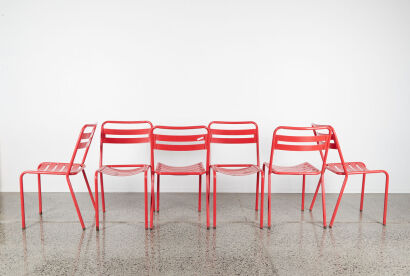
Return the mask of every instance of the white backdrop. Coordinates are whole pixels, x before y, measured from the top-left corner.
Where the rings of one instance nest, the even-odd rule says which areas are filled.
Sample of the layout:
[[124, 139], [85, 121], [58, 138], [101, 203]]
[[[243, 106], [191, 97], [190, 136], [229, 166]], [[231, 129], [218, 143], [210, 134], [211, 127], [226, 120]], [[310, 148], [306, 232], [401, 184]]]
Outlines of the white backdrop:
[[[391, 172], [391, 193], [410, 192], [409, 136], [410, 132], [409, 106], [410, 102], [410, 1], [358, 1], [263, 1], [255, 0], [233, 1], [124, 1], [12, 1], [0, 0], [0, 191], [19, 191], [18, 176], [25, 169], [34, 169], [39, 161], [68, 161], [82, 123], [110, 120], [150, 120], [155, 124], [206, 124], [212, 120], [253, 120], [259, 123], [261, 140], [261, 160], [268, 160], [272, 132], [277, 125], [307, 125], [312, 122], [329, 123], [337, 130], [346, 160], [366, 162], [370, 168], [383, 168]], [[255, 177], [221, 177], [217, 187], [220, 192], [255, 192]], [[197, 179], [190, 177], [164, 177], [160, 191], [197, 192]], [[142, 191], [142, 175], [132, 178], [106, 178], [106, 191]], [[301, 192], [301, 177], [274, 176], [273, 192]], [[87, 161], [87, 170], [91, 183], [98, 164], [98, 146], [99, 138], [97, 133]], [[46, 177], [43, 182], [43, 191], [69, 191], [62, 177]], [[368, 176], [367, 192], [384, 192], [384, 176]], [[338, 192], [343, 178], [326, 173], [327, 192]], [[360, 192], [361, 177], [351, 177], [345, 192]], [[36, 176], [27, 176], [25, 191], [36, 191]], [[73, 178], [74, 190], [85, 191], [85, 185], [80, 175]], [[195, 157], [165, 156], [171, 162], [188, 163]], [[122, 157], [143, 156], [145, 151], [125, 150]], [[308, 177], [307, 192], [313, 192], [317, 178]], [[235, 152], [251, 158], [251, 149]], [[220, 155], [229, 156], [228, 149], [219, 149]]]

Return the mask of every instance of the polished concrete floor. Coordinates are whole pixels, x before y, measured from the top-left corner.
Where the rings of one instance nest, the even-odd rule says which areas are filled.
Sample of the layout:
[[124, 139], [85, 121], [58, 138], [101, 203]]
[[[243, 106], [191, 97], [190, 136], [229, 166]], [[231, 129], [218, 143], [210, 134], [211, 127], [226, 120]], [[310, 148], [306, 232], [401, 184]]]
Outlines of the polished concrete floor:
[[[197, 212], [197, 196], [193, 194], [161, 194], [161, 211], [155, 217], [155, 230], [144, 230], [143, 194], [119, 193], [106, 195], [107, 211], [101, 219], [100, 232], [95, 232], [94, 213], [88, 194], [78, 194], [77, 198], [87, 227], [85, 231], [81, 230], [70, 195], [66, 193], [43, 193], [43, 216], [38, 215], [37, 193], [25, 193], [27, 230], [22, 231], [21, 226], [19, 193], [0, 193], [0, 275], [89, 275], [93, 274], [104, 275], [144, 274], [159, 275], [297, 275], [365, 274], [378, 275], [410, 275], [410, 194], [402, 195], [394, 194], [390, 195], [387, 227], [382, 226], [383, 195], [379, 194], [366, 194], [364, 213], [359, 212], [360, 194], [345, 194], [334, 227], [325, 231], [322, 227], [321, 203], [320, 199], [312, 212], [299, 210], [300, 196], [296, 194], [274, 194], [272, 203], [273, 229], [258, 229], [258, 213], [254, 211], [254, 194], [218, 194], [217, 229], [206, 230], [205, 201], [202, 214]], [[329, 221], [337, 195], [328, 194], [327, 204]]]

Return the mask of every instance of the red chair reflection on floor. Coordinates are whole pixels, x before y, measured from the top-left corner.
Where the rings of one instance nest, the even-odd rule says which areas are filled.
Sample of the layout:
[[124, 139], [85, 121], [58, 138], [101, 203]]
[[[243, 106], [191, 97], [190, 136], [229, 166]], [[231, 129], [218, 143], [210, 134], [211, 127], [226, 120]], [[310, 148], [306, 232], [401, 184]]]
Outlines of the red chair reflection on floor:
[[[319, 183], [322, 182], [327, 158], [331, 133], [330, 128], [326, 126], [308, 127], [297, 127], [281, 126], [276, 128], [273, 134], [271, 151], [269, 163], [263, 163], [263, 173], [265, 173], [265, 168], [268, 167], [268, 228], [271, 228], [271, 174], [286, 175], [303, 175], [302, 192], [302, 203], [301, 210], [304, 211], [305, 183], [306, 175], [320, 175]], [[315, 167], [310, 163], [306, 162], [293, 166], [282, 166], [274, 165], [273, 162], [274, 152], [278, 150], [283, 151], [299, 151], [297, 152], [318, 151], [323, 152], [322, 166], [320, 170]], [[301, 135], [291, 135], [277, 134], [281, 132], [304, 133], [314, 130], [312, 131], [325, 130], [328, 134], [314, 135], [309, 135], [305, 134]], [[326, 217], [325, 194], [324, 184], [322, 185], [322, 200], [323, 222], [323, 227], [326, 228]], [[260, 227], [263, 228], [263, 219], [264, 183], [262, 180], [261, 203], [261, 211]]]
[[[217, 173], [233, 176], [243, 176], [255, 174], [257, 175], [256, 184], [256, 191], [255, 210], [258, 210], [259, 184], [260, 175], [261, 173], [259, 155], [259, 140], [258, 127], [256, 123], [251, 121], [225, 122], [226, 121], [213, 121], [208, 126], [210, 134], [209, 144], [210, 142], [210, 151], [213, 143], [226, 144], [256, 144], [256, 164], [216, 164], [210, 165], [210, 174], [213, 170], [213, 228], [216, 229], [216, 177]], [[209, 209], [207, 209], [207, 230], [209, 227]], [[241, 126], [241, 129], [233, 129], [234, 126]], [[209, 194], [206, 195], [207, 199], [209, 198]]]
[[[383, 225], [386, 225], [387, 205], [388, 197], [389, 175], [385, 170], [369, 170], [363, 162], [345, 162], [343, 156], [339, 142], [336, 133], [333, 128], [333, 127], [329, 126], [332, 132], [331, 141], [329, 145], [329, 149], [336, 149], [338, 153], [341, 163], [329, 163], [326, 165], [326, 169], [338, 175], [343, 175], [345, 176], [332, 217], [330, 222], [329, 227], [332, 227], [337, 213], [338, 209], [349, 175], [363, 175], [362, 182], [361, 198], [360, 207], [360, 211], [363, 211], [363, 206], [365, 185], [366, 175], [368, 174], [381, 173], [385, 174], [386, 178], [385, 189], [384, 205], [383, 220]], [[320, 182], [316, 189], [311, 205], [310, 210], [313, 208], [320, 184]], [[317, 131], [314, 131], [315, 135], [320, 135], [321, 133]], [[322, 150], [320, 153], [322, 158], [324, 157]], [[316, 124], [311, 124], [315, 127], [320, 126]]]
[[98, 193], [98, 175], [100, 175], [101, 188], [102, 206], [103, 212], [105, 212], [105, 203], [103, 179], [103, 175], [118, 176], [132, 176], [140, 173], [144, 173], [144, 195], [145, 217], [145, 229], [148, 229], [148, 215], [147, 176], [150, 165], [144, 164], [119, 164], [103, 165], [103, 144], [133, 144], [150, 143], [150, 134], [153, 126], [151, 122], [147, 121], [107, 121], [102, 124], [101, 129], [100, 152], [100, 167], [95, 173], [95, 198], [96, 206], [95, 208], [96, 230], [99, 230], [99, 216]]
[[[39, 209], [40, 216], [42, 213], [41, 183], [41, 175], [62, 175], [66, 177], [67, 183], [82, 227], [85, 231], [85, 226], [81, 214], [69, 177], [82, 172], [86, 184], [93, 206], [95, 205], [88, 181], [85, 171], [85, 162], [90, 145], [96, 128], [96, 124], [85, 124], [82, 128], [76, 143], [75, 148], [69, 163], [43, 162], [38, 165], [37, 170], [32, 170], [24, 171], [20, 176], [20, 192], [21, 206], [22, 224], [22, 228], [26, 229], [25, 220], [24, 195], [23, 184], [23, 176], [26, 174], [34, 174], [38, 175], [38, 187]], [[80, 149], [83, 153], [80, 163], [74, 163]]]
[[[208, 174], [209, 163], [208, 128], [204, 126], [184, 126], [180, 127], [176, 126], [156, 126], [152, 129], [151, 140], [151, 166], [154, 167], [154, 151], [191, 151], [206, 150], [206, 166], [205, 168], [202, 162], [186, 166], [172, 166], [161, 163], [158, 163], [152, 175], [151, 186], [151, 193], [152, 197], [150, 215], [150, 228], [153, 229], [153, 213], [155, 210], [154, 187], [154, 181], [155, 173], [157, 176], [157, 212], [159, 212], [160, 194], [160, 175], [195, 175], [199, 176], [198, 211], [201, 212], [201, 183], [203, 174]], [[207, 180], [207, 191], [209, 188], [209, 184]], [[209, 203], [207, 199], [207, 209]]]

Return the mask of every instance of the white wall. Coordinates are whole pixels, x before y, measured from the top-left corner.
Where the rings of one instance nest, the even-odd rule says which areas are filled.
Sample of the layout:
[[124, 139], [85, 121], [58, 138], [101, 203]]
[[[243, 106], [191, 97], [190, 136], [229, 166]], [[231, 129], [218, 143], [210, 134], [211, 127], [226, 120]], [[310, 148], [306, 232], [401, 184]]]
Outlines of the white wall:
[[[409, 136], [410, 132], [409, 106], [410, 102], [410, 1], [386, 1], [312, 1], [262, 1], [258, 0], [230, 1], [50, 1], [0, 1], [0, 191], [19, 191], [18, 174], [25, 169], [34, 168], [39, 161], [68, 161], [81, 124], [89, 122], [102, 122], [109, 119], [135, 120], [148, 119], [157, 124], [206, 124], [212, 120], [256, 120], [260, 126], [262, 160], [267, 160], [272, 132], [277, 125], [307, 125], [311, 122], [330, 123], [336, 128], [347, 160], [363, 160], [372, 168], [383, 168], [391, 172], [391, 193], [410, 192]], [[254, 178], [222, 177], [218, 184], [220, 192], [254, 192]], [[133, 178], [107, 179], [106, 191], [142, 191], [142, 176]], [[162, 191], [197, 191], [196, 179], [168, 177], [162, 181]], [[300, 192], [300, 177], [275, 177], [273, 192]], [[68, 191], [63, 178], [49, 177], [43, 181], [43, 191]], [[90, 181], [98, 164], [98, 134], [87, 161]], [[383, 192], [384, 176], [368, 176], [367, 192]], [[342, 179], [327, 173], [327, 192], [338, 192]], [[351, 177], [346, 192], [360, 192], [361, 177]], [[34, 176], [26, 178], [26, 191], [36, 191], [36, 182]], [[83, 180], [79, 176], [73, 180], [75, 190], [85, 191]], [[311, 177], [306, 190], [313, 192], [316, 180]], [[181, 164], [190, 159], [168, 157]]]

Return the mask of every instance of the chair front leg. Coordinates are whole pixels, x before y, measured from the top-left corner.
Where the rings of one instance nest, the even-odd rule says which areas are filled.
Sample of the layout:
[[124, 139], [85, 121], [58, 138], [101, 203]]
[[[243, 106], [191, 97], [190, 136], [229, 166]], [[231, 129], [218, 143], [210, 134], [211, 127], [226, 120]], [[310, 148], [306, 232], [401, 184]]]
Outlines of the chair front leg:
[[95, 173], [95, 202], [94, 206], [95, 210], [95, 215], [96, 231], [99, 231], [99, 207], [98, 190], [98, 177], [99, 173], [97, 170]]
[[384, 204], [383, 221], [383, 225], [386, 225], [387, 210], [388, 198], [389, 181], [389, 174], [385, 171], [382, 172], [385, 174], [386, 178], [385, 191]]
[[201, 200], [202, 184], [202, 175], [199, 175], [199, 184], [198, 199], [198, 212], [201, 212]]
[[271, 175], [272, 173], [268, 171], [268, 229], [271, 229]]
[[41, 176], [42, 175], [38, 174], [38, 192], [39, 208], [39, 214], [42, 215], [42, 199], [41, 184]]
[[101, 193], [102, 205], [102, 209], [105, 214], [106, 209], [105, 208], [105, 197], [104, 188], [103, 179], [103, 175], [104, 174], [100, 173], [101, 189]]
[[157, 174], [157, 207], [156, 211], [159, 212], [160, 200], [160, 176], [161, 175]]
[[305, 197], [305, 181], [306, 175], [303, 175], [302, 191], [302, 198], [301, 207], [301, 211], [304, 211], [304, 207], [305, 203], [304, 205]]
[[95, 203], [94, 198], [91, 191], [88, 180], [88, 178], [87, 178], [85, 170], [82, 170], [82, 173], [87, 187], [90, 197], [90, 198], [92, 202], [93, 206], [95, 206]]
[[20, 176], [20, 193], [21, 207], [22, 225], [22, 229], [24, 230], [26, 228], [25, 223], [25, 216], [24, 199], [23, 181], [23, 177], [25, 173], [24, 171]]
[[364, 195], [365, 187], [366, 174], [365, 173], [363, 174], [362, 183], [361, 199], [360, 206], [360, 212], [364, 211], [363, 210]]
[[70, 180], [68, 175], [66, 175], [66, 178], [70, 191], [75, 207], [81, 224], [83, 230], [85, 230], [85, 226], [83, 221], [79, 207], [74, 193]]
[[333, 225], [338, 209], [341, 199], [343, 195], [344, 190], [348, 179], [348, 175], [345, 175], [344, 181], [339, 194], [338, 199], [336, 203], [335, 208], [333, 212], [333, 213], [329, 226], [331, 229], [333, 226]]

